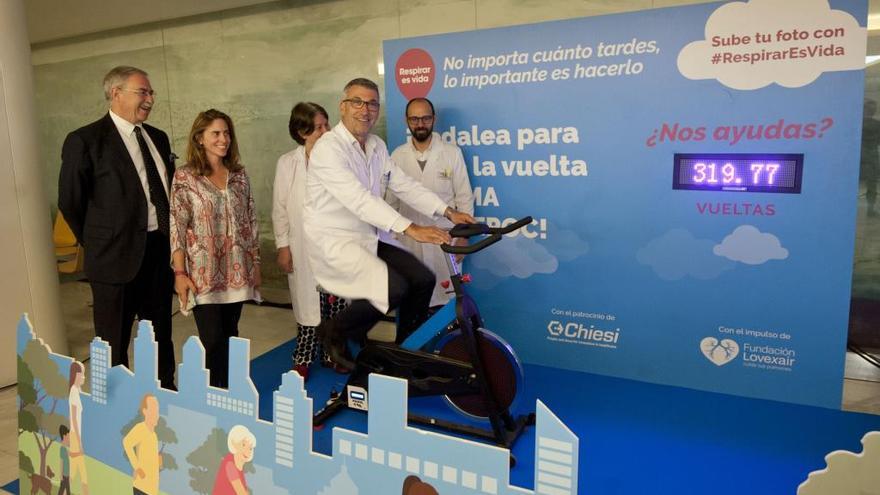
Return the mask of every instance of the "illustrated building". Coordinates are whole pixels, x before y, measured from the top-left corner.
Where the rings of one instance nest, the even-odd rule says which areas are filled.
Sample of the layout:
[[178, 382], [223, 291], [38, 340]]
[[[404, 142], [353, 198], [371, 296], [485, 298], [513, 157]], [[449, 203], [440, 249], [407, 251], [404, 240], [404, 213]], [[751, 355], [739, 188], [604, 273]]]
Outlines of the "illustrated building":
[[[158, 352], [151, 324], [141, 321], [134, 343], [133, 371], [109, 366], [110, 346], [98, 337], [90, 344], [90, 394], [82, 394], [85, 454], [130, 476], [130, 465], [121, 450], [121, 428], [139, 416], [138, 406], [143, 395], [151, 392], [159, 399], [161, 415], [175, 433], [177, 441], [163, 448], [177, 459], [178, 469], [160, 473], [162, 491], [169, 493], [191, 493], [186, 459], [218, 427], [224, 432], [236, 424], [244, 425], [258, 438], [253, 463], [257, 473], [248, 475], [248, 484], [254, 493], [331, 493], [334, 487], [355, 485], [357, 494], [400, 493], [402, 479], [414, 474], [444, 494], [484, 494], [488, 495], [527, 494], [567, 495], [577, 493], [578, 438], [539, 400], [536, 409], [535, 491], [509, 485], [509, 451], [499, 447], [407, 426], [407, 381], [375, 374], [370, 377], [370, 405], [367, 434], [336, 427], [333, 431], [332, 456], [312, 451], [313, 400], [307, 396], [301, 376], [293, 372], [284, 373], [280, 387], [273, 394], [273, 422], [258, 419], [259, 395], [250, 377], [249, 340], [230, 338], [229, 390], [210, 387], [202, 346], [197, 337], [187, 339], [178, 371], [179, 392], [160, 389], [157, 373]], [[35, 338], [25, 318], [19, 328], [19, 355], [27, 341]], [[72, 359], [58, 355], [61, 368]]]

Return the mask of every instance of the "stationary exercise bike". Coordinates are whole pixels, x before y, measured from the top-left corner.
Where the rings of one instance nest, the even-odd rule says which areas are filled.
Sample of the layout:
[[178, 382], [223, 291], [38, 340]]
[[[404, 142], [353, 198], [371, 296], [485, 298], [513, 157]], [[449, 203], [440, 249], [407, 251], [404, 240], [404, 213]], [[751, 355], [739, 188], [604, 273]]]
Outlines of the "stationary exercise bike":
[[417, 414], [409, 414], [409, 422], [436, 427], [490, 441], [509, 449], [526, 427], [535, 423], [535, 413], [515, 417], [509, 410], [523, 384], [522, 367], [511, 347], [502, 339], [485, 328], [475, 301], [465, 291], [464, 284], [470, 281], [469, 275], [460, 273], [454, 255], [476, 253], [501, 240], [502, 236], [531, 223], [532, 217], [527, 217], [505, 227], [492, 228], [484, 224], [458, 224], [449, 232], [452, 237], [465, 238], [486, 236], [474, 244], [463, 246], [442, 245], [451, 274], [450, 282], [455, 297], [434, 314], [401, 344], [368, 342], [356, 357], [355, 366], [342, 393], [330, 399], [325, 407], [315, 414], [313, 424], [319, 426], [337, 412], [345, 408], [367, 411], [369, 403], [368, 379], [370, 372], [407, 379], [409, 397], [443, 396], [452, 408], [468, 417], [489, 420], [490, 429]]

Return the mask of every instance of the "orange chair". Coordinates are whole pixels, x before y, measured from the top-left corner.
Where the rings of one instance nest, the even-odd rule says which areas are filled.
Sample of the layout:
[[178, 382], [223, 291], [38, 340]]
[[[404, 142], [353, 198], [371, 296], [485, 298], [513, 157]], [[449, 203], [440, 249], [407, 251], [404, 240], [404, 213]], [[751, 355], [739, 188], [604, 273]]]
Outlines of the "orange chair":
[[82, 246], [79, 245], [71, 229], [59, 211], [56, 217], [53, 229], [53, 240], [57, 264], [57, 268], [60, 273], [75, 273], [83, 270], [84, 266], [84, 255]]

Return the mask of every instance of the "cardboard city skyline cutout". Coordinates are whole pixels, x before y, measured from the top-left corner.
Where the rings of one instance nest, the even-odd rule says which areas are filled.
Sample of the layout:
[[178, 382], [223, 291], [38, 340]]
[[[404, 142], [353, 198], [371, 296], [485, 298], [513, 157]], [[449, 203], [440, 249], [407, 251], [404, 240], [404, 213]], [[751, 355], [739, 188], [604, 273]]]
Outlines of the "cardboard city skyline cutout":
[[797, 490], [798, 495], [864, 494], [875, 493], [876, 488], [880, 485], [880, 472], [877, 468], [880, 463], [880, 431], [873, 431], [865, 434], [861, 441], [863, 447], [862, 452], [856, 453], [844, 450], [836, 450], [825, 456], [826, 467], [822, 469], [811, 472], [806, 480], [800, 484]]
[[[273, 422], [258, 419], [259, 394], [249, 375], [250, 341], [242, 338], [230, 338], [228, 390], [210, 387], [204, 361], [204, 349], [195, 335], [186, 340], [178, 370], [178, 392], [161, 389], [157, 376], [158, 349], [150, 322], [140, 322], [134, 342], [134, 371], [109, 365], [110, 345], [96, 336], [90, 346], [89, 393], [71, 393], [73, 358], [54, 353], [37, 337], [25, 313], [17, 325], [17, 346], [19, 386], [19, 448], [21, 493], [56, 493], [63, 481], [79, 494], [85, 478], [90, 493], [115, 493], [132, 485], [136, 464], [139, 489], [157, 480], [159, 494], [212, 493], [220, 470], [240, 479], [253, 495], [288, 494], [342, 495], [396, 493], [483, 494], [494, 495], [548, 493], [561, 495], [578, 493], [579, 439], [539, 399], [536, 405], [534, 490], [509, 485], [509, 453], [508, 449], [407, 426], [408, 402], [406, 380], [378, 375], [370, 376], [371, 406], [368, 416], [368, 435], [335, 426], [330, 457], [312, 450], [313, 399], [308, 397], [301, 377], [290, 370], [283, 375], [281, 386], [273, 392]], [[71, 430], [69, 397], [81, 400], [81, 449], [76, 444], [75, 432], [59, 434]], [[82, 461], [87, 477], [75, 471]], [[149, 410], [158, 404], [158, 415]]]

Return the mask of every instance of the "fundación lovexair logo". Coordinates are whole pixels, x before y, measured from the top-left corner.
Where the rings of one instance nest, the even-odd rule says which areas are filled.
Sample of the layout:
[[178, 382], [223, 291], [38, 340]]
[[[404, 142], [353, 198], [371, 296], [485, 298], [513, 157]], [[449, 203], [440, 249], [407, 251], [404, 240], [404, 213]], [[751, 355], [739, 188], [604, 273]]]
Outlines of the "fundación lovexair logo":
[[739, 344], [735, 341], [728, 338], [720, 340], [714, 337], [705, 337], [700, 344], [700, 348], [704, 356], [711, 362], [718, 366], [722, 366], [730, 362], [737, 357], [740, 351]]
[[700, 350], [709, 361], [718, 366], [724, 366], [738, 357], [743, 367], [774, 371], [790, 372], [796, 365], [798, 358], [795, 350], [785, 346], [757, 344], [748, 341], [741, 344], [730, 338], [704, 337], [700, 343]]
[[620, 328], [608, 329], [603, 329], [577, 322], [562, 322], [557, 320], [553, 320], [548, 323], [547, 328], [548, 334], [547, 339], [551, 341], [572, 344], [577, 344], [598, 347], [613, 349], [617, 348], [620, 336]]

